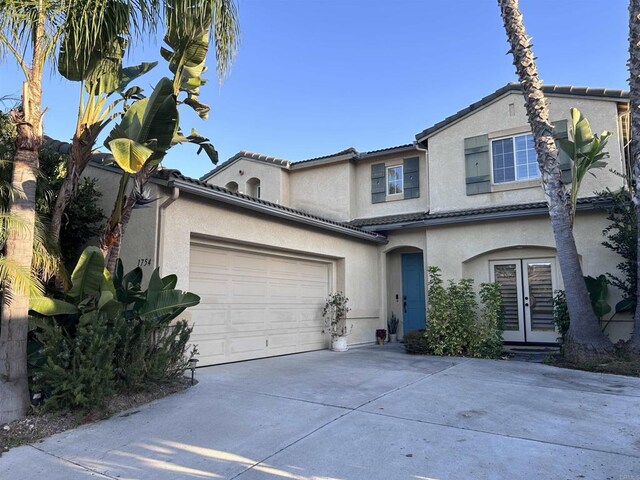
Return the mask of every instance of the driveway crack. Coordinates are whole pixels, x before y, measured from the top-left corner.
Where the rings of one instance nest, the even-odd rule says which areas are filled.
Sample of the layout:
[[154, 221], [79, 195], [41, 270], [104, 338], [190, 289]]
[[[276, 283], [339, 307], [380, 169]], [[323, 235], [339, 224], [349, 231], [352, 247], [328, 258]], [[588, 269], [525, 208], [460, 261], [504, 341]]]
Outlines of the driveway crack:
[[30, 443], [28, 446], [45, 454], [67, 463], [74, 465], [82, 469], [87, 471], [101, 476], [113, 480], [119, 480], [119, 478], [111, 476], [107, 474], [91, 468], [82, 464], [54, 454], [36, 446]]
[[304, 400], [300, 400], [293, 398], [267, 394], [267, 395], [297, 401], [301, 401], [314, 404], [340, 408], [348, 410], [341, 415], [316, 428], [310, 432], [277, 450], [261, 460], [256, 462], [229, 479], [233, 480], [238, 478], [250, 470], [263, 464], [275, 456], [300, 442], [328, 426], [347, 416], [372, 402], [403, 389], [421, 382], [450, 369], [467, 361], [467, 360], [450, 365], [443, 369], [437, 372], [427, 374], [423, 377], [388, 391], [371, 399], [356, 407], [341, 407], [333, 405], [326, 405], [321, 403]]

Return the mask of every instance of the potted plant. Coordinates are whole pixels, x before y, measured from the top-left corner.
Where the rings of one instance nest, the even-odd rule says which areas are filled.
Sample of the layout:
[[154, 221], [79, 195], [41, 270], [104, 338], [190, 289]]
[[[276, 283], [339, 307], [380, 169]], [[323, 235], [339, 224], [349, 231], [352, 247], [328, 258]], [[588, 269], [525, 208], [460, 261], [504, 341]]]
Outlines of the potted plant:
[[397, 331], [399, 323], [399, 321], [395, 313], [392, 313], [389, 320], [388, 321], [387, 326], [388, 324], [389, 342], [393, 343], [397, 342]]
[[329, 332], [331, 339], [331, 350], [341, 352], [348, 350], [347, 338], [348, 332], [346, 321], [346, 315], [350, 309], [347, 305], [349, 299], [340, 291], [329, 295], [326, 302], [322, 313], [325, 323], [325, 328], [324, 332]]

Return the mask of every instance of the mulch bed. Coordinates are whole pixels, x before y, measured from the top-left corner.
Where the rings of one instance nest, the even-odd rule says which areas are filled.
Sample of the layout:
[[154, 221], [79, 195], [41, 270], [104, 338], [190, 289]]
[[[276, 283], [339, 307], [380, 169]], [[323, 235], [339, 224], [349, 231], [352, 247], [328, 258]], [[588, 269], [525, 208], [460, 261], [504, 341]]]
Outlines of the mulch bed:
[[566, 361], [560, 357], [544, 362], [548, 364], [559, 367], [599, 373], [605, 373], [628, 376], [635, 377], [640, 377], [640, 360], [613, 360], [609, 362], [589, 363], [581, 363], [577, 364]]
[[90, 423], [105, 419], [119, 413], [184, 390], [191, 386], [190, 380], [185, 377], [170, 383], [159, 385], [149, 390], [118, 394], [111, 399], [104, 408], [97, 411], [33, 413], [25, 418], [3, 425], [0, 429], [0, 456], [11, 448], [39, 441], [52, 435], [74, 428], [83, 424]]

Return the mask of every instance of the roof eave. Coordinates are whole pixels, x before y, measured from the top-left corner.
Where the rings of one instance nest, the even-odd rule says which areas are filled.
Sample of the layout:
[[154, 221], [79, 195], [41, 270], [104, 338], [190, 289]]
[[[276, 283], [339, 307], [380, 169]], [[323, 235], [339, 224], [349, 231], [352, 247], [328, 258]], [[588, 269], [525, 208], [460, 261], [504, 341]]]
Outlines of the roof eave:
[[[441, 121], [415, 135], [416, 141], [419, 145], [426, 146], [425, 142], [432, 136], [444, 129], [453, 125], [482, 109], [492, 104], [496, 101], [512, 93], [522, 93], [522, 89], [520, 85], [516, 83], [509, 83], [501, 88], [453, 114]], [[578, 96], [595, 99], [603, 101], [611, 101], [619, 103], [624, 103], [628, 102], [628, 92], [620, 90], [612, 90], [593, 88], [551, 85], [543, 85], [543, 90], [546, 96], [559, 97], [574, 97]]]
[[291, 211], [281, 210], [262, 203], [253, 202], [249, 202], [242, 198], [222, 192], [214, 190], [198, 185], [173, 178], [167, 181], [166, 186], [170, 188], [175, 187], [184, 192], [211, 199], [224, 203], [240, 207], [245, 209], [283, 219], [335, 232], [340, 234], [349, 236], [379, 244], [385, 244], [389, 241], [383, 236], [374, 232], [367, 232], [362, 229], [356, 230], [347, 227], [317, 219], [307, 217]]
[[[360, 229], [376, 233], [380, 232], [410, 228], [447, 225], [463, 223], [470, 223], [482, 221], [506, 219], [548, 215], [548, 208], [544, 206], [536, 208], [526, 208], [519, 210], [507, 210], [499, 212], [473, 213], [464, 215], [435, 218], [375, 225], [359, 226]], [[576, 211], [590, 211], [601, 210], [608, 207], [610, 202], [603, 201], [601, 202], [579, 203], [576, 207]]]

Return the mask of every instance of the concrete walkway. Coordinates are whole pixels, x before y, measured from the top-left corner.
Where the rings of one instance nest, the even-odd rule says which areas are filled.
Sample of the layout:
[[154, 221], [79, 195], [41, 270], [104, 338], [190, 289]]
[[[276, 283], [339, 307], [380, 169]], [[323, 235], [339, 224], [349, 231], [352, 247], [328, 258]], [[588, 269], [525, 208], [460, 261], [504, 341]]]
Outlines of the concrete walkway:
[[201, 369], [196, 373], [200, 383], [192, 389], [103, 422], [59, 434], [41, 443], [14, 449], [0, 457], [0, 480], [38, 479], [59, 480], [94, 478], [123, 479], [329, 479], [333, 480], [452, 479], [640, 479], [640, 379], [587, 373], [528, 363], [411, 356], [404, 354], [398, 345], [353, 349], [345, 354], [323, 351]]

